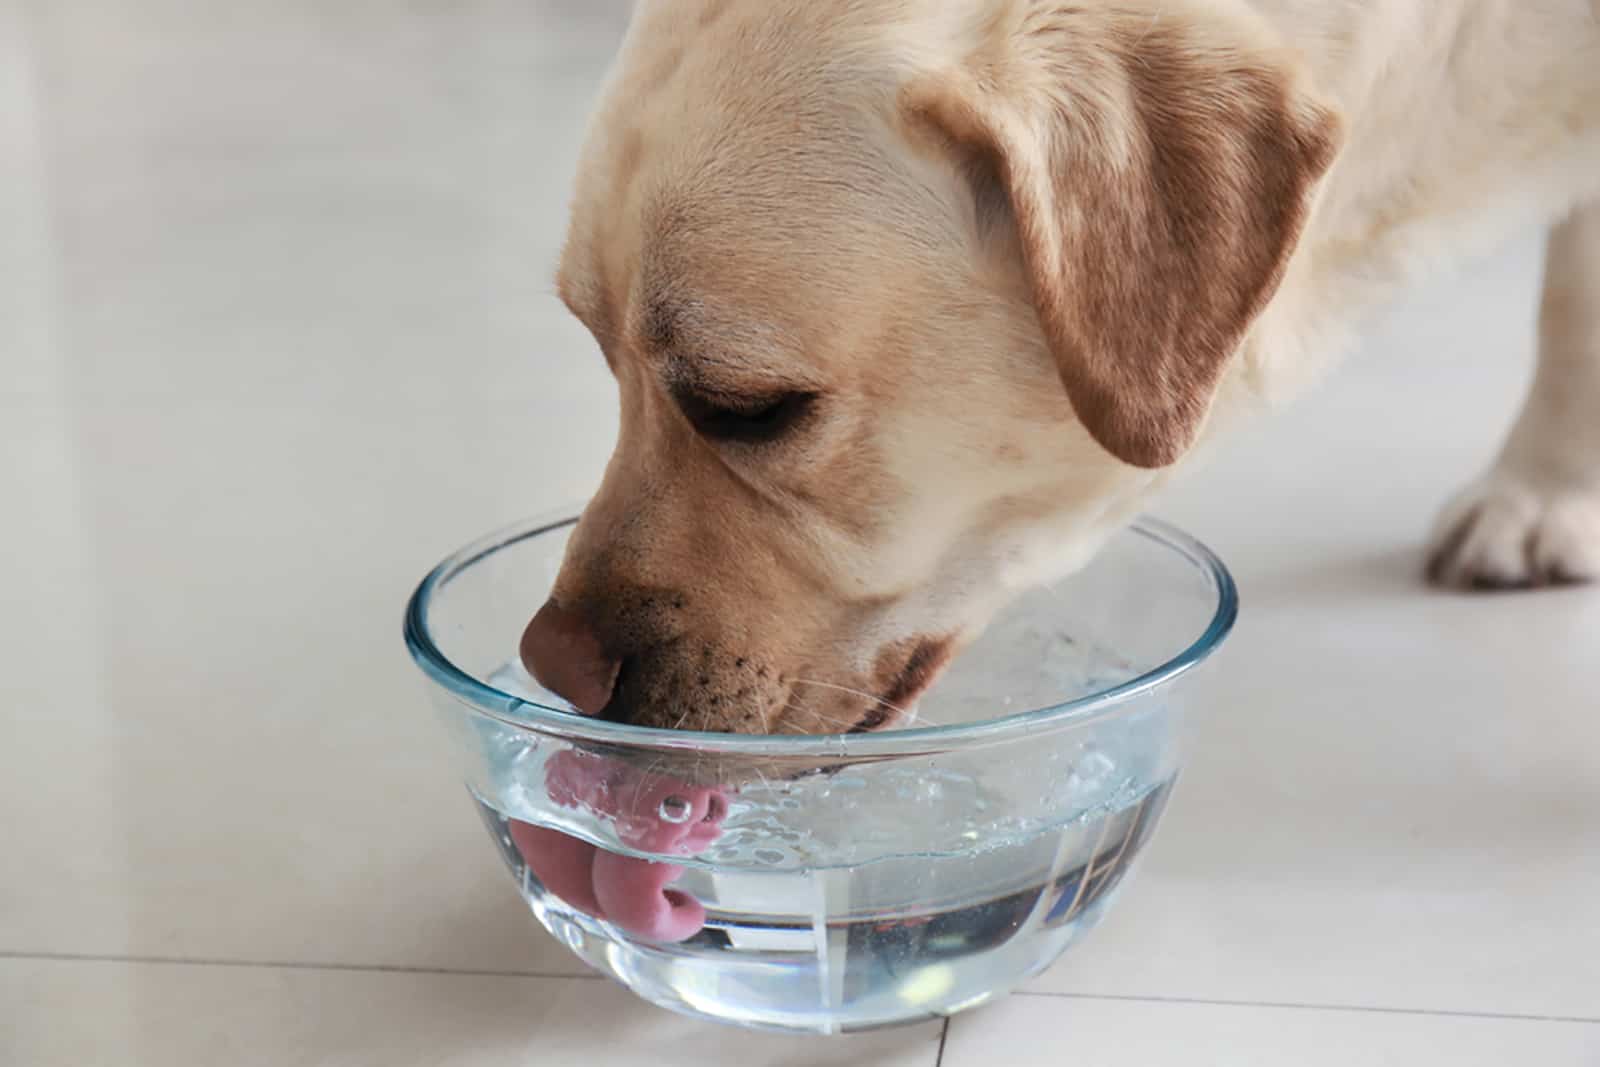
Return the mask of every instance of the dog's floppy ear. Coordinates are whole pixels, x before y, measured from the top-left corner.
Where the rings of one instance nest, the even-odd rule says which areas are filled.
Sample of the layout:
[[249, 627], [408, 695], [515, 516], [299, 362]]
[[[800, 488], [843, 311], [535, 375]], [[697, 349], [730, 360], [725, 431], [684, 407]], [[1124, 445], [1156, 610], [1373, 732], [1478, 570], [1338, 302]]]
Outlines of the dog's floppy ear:
[[983, 200], [993, 200], [1015, 232], [1041, 324], [1076, 414], [1095, 439], [1120, 459], [1143, 468], [1169, 465], [1194, 444], [1226, 364], [1278, 284], [1310, 210], [1315, 188], [1335, 156], [1340, 136], [1339, 117], [1312, 97], [1293, 62], [1260, 26], [1220, 4], [1196, 15], [1180, 0], [1085, 5], [1009, 0], [975, 30], [953, 67], [920, 76], [905, 87], [901, 102], [909, 118], [959, 153]]

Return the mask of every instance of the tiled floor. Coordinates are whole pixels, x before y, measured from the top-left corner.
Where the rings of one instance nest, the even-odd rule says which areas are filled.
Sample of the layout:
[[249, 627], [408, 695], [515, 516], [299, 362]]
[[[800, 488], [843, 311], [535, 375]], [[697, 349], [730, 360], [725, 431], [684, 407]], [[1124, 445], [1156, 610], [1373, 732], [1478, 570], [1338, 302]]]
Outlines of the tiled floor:
[[1439, 500], [1492, 450], [1525, 379], [1538, 246], [1532, 237], [1463, 280], [1410, 300], [1325, 390], [1243, 436], [1164, 508], [1221, 550], [1238, 571], [1246, 614], [1213, 683], [1216, 700], [1178, 799], [1140, 874], [1100, 932], [1023, 996], [939, 1026], [834, 1042], [717, 1031], [658, 1012], [591, 977], [532, 926], [453, 781], [398, 639], [398, 609], [432, 560], [480, 531], [579, 494], [596, 479], [614, 428], [610, 384], [589, 342], [560, 312], [547, 286], [584, 107], [621, 25], [620, 5], [556, 0], [475, 0], [447, 5], [0, 0], [0, 626], [0, 808], [8, 817], [0, 879], [0, 1064], [727, 1064], [1018, 1065], [1600, 1064], [1600, 591], [1479, 599], [1429, 594], [1415, 582], [1417, 542]]

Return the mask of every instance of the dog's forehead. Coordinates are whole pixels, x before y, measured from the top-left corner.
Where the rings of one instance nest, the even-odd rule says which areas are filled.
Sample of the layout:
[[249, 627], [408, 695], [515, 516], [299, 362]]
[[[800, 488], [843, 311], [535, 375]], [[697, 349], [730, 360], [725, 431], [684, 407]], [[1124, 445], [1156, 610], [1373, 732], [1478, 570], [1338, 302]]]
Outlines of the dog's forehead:
[[[778, 0], [683, 1], [643, 4], [591, 123], [578, 173], [569, 236], [558, 275], [562, 296], [598, 333], [631, 340], [672, 329], [807, 351], [840, 344], [839, 338], [809, 336], [838, 322], [840, 308], [859, 303], [863, 284], [876, 286], [879, 313], [891, 306], [894, 277], [908, 278], [918, 262], [952, 247], [953, 214], [930, 202], [928, 162], [908, 151], [899, 119], [896, 72], [883, 44], [867, 27], [848, 35], [816, 9], [835, 7]], [[707, 23], [693, 13], [702, 10], [724, 12]]]
[[661, 343], [709, 332], [728, 340], [812, 346], [783, 334], [808, 331], [828, 322], [839, 302], [856, 299], [865, 278], [882, 283], [882, 265], [913, 226], [891, 217], [890, 205], [912, 202], [891, 192], [895, 180], [882, 154], [841, 152], [841, 141], [823, 136], [786, 145], [746, 132], [732, 153], [695, 138], [695, 130], [678, 135], [654, 134], [635, 121], [599, 135], [607, 144], [593, 165], [584, 167], [559, 276], [563, 295], [585, 319], [603, 319], [613, 334]]

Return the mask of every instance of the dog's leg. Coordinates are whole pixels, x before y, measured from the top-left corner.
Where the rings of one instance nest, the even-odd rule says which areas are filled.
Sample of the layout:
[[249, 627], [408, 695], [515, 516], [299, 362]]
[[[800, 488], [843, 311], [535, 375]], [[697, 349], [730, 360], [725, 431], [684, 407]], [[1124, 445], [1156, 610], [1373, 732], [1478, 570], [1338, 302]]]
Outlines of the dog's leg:
[[1477, 588], [1502, 588], [1600, 579], [1600, 200], [1585, 205], [1552, 232], [1547, 252], [1540, 322], [1538, 367], [1531, 393], [1503, 451], [1489, 472], [1461, 495], [1444, 512], [1430, 554], [1429, 577], [1439, 584]]

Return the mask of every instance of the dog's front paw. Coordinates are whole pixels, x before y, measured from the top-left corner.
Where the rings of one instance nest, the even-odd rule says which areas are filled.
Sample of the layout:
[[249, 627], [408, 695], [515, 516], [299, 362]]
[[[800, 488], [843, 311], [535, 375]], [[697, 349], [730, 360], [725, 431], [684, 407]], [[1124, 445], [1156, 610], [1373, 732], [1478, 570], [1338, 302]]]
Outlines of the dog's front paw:
[[1427, 572], [1430, 581], [1443, 586], [1484, 590], [1512, 589], [1576, 583], [1600, 579], [1600, 490], [1565, 487], [1539, 487], [1513, 474], [1493, 472], [1461, 494], [1443, 512], [1429, 552]]

